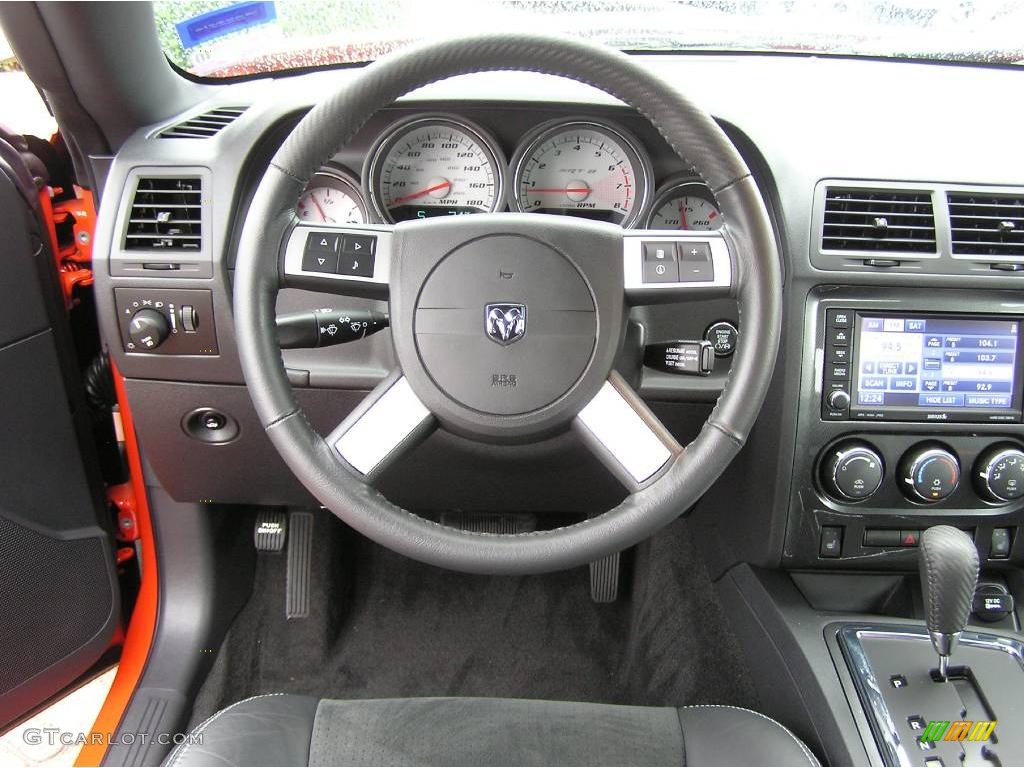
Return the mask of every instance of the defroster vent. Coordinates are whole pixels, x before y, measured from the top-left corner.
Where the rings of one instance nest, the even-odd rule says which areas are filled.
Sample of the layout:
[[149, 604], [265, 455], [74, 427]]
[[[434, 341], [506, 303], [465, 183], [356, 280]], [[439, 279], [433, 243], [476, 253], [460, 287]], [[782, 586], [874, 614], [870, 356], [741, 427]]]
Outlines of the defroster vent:
[[927, 191], [916, 191], [829, 187], [826, 191], [822, 237], [822, 250], [900, 253], [936, 253], [935, 223], [931, 193]]
[[166, 128], [158, 134], [159, 138], [202, 139], [214, 136], [233, 122], [244, 113], [247, 107], [223, 107], [214, 109]]
[[202, 244], [202, 183], [199, 177], [178, 178], [174, 177], [139, 177], [137, 186], [129, 216], [125, 237], [124, 250], [145, 251], [200, 251]]

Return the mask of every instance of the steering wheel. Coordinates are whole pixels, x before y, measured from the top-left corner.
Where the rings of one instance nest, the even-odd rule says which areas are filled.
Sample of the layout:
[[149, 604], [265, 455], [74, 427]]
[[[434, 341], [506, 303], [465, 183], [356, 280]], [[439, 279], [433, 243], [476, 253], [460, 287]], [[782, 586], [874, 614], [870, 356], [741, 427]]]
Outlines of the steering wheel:
[[[575, 40], [523, 34], [494, 34], [419, 46], [378, 60], [314, 108], [298, 123], [265, 170], [244, 223], [236, 259], [234, 309], [239, 354], [251, 399], [270, 439], [296, 477], [327, 509], [372, 540], [415, 559], [459, 571], [502, 574], [537, 573], [582, 565], [636, 544], [676, 518], [703, 495], [742, 447], [763, 403], [777, 355], [781, 323], [781, 274], [774, 236], [762, 198], [746, 164], [716, 122], [670, 86], [620, 52]], [[600, 88], [639, 111], [687, 164], [696, 167], [717, 198], [726, 223], [717, 232], [644, 233], [574, 217], [516, 213], [442, 217], [383, 226], [334, 228], [338, 236], [361, 236], [373, 267], [364, 274], [326, 274], [302, 267], [303, 253], [312, 229], [295, 221], [294, 205], [313, 171], [348, 142], [374, 113], [416, 88], [457, 75], [494, 70], [530, 71], [565, 77]], [[573, 428], [630, 493], [616, 508], [577, 524], [523, 534], [487, 534], [446, 527], [393, 505], [371, 485], [382, 470], [437, 425], [474, 441], [526, 444]], [[393, 344], [398, 366], [329, 436], [314, 431], [292, 395], [275, 333], [275, 301], [279, 288], [293, 285], [336, 294], [388, 296]], [[723, 392], [696, 440], [682, 448], [612, 366], [624, 339], [629, 304], [702, 300], [714, 296], [736, 296], [743, 330]], [[697, 241], [708, 244], [714, 277], [700, 281], [645, 282], [644, 255], [654, 246], [680, 249]]]

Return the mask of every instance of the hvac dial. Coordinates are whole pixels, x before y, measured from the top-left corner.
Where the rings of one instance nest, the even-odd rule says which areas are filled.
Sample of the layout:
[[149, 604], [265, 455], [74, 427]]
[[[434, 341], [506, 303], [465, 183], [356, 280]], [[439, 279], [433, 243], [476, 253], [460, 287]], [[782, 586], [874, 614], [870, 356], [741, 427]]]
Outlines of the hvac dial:
[[369, 156], [364, 173], [374, 211], [382, 220], [393, 223], [404, 220], [437, 216], [493, 212], [504, 206], [504, 157], [494, 141], [480, 128], [466, 121], [443, 116], [420, 116], [392, 126], [381, 138]]
[[296, 204], [296, 214], [301, 221], [334, 224], [359, 224], [368, 222], [367, 208], [357, 182], [346, 174], [332, 169], [325, 168], [315, 174]]
[[513, 161], [512, 204], [514, 209], [525, 212], [572, 215], [629, 226], [637, 221], [648, 200], [651, 174], [650, 161], [640, 152], [638, 143], [624, 131], [609, 124], [588, 120], [543, 125], [520, 146]]
[[700, 182], [688, 181], [676, 181], [664, 185], [655, 197], [647, 222], [647, 228], [658, 230], [696, 230], [700, 231], [715, 230], [722, 226], [722, 215], [709, 188]]

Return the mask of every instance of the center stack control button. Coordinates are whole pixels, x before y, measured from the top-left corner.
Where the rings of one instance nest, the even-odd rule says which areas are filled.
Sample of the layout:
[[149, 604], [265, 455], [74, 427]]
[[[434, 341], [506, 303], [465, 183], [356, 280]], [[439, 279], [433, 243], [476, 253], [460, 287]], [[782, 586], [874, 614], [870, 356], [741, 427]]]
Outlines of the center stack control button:
[[960, 464], [956, 456], [948, 449], [938, 446], [923, 446], [909, 451], [901, 461], [898, 478], [904, 492], [912, 501], [936, 503], [949, 497], [957, 488], [960, 476]]
[[879, 488], [884, 478], [884, 466], [882, 458], [874, 448], [866, 443], [858, 442], [848, 442], [832, 448], [824, 458], [821, 470], [821, 480], [827, 492], [836, 499], [851, 501], [861, 501], [873, 495]]

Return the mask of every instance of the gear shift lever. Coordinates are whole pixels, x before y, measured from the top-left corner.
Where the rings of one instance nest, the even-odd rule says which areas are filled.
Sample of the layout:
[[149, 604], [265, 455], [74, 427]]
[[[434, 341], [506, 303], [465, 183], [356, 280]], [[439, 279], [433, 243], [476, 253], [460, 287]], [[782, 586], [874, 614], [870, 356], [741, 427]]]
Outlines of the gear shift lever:
[[933, 647], [939, 656], [939, 676], [942, 681], [947, 678], [949, 658], [962, 630], [966, 626], [971, 609], [978, 576], [979, 560], [977, 549], [969, 536], [957, 528], [945, 525], [927, 528], [921, 537], [920, 544], [919, 569], [926, 612], [927, 627]]

